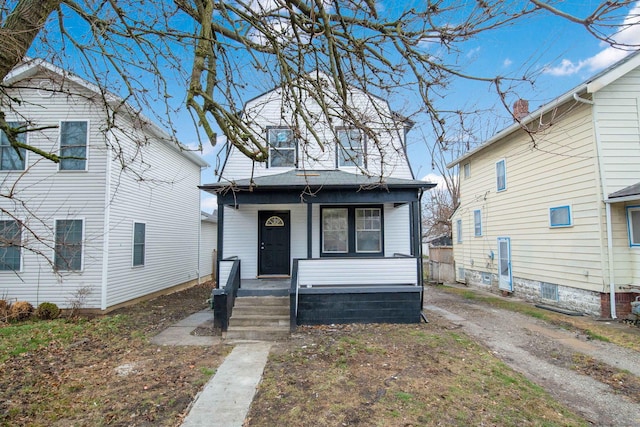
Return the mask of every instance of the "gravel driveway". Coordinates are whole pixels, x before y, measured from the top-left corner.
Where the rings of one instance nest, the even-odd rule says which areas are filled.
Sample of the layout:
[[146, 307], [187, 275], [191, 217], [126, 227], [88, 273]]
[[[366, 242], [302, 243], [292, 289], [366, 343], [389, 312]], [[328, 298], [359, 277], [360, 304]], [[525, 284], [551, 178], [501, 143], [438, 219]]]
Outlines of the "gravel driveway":
[[426, 286], [425, 291], [425, 310], [428, 316], [438, 316], [450, 321], [452, 328], [460, 328], [478, 341], [483, 343], [508, 365], [548, 391], [554, 397], [583, 416], [596, 426], [640, 426], [640, 404], [633, 402], [629, 397], [616, 393], [610, 386], [573, 370], [568, 366], [574, 354], [578, 353], [586, 355], [616, 368], [626, 370], [640, 378], [640, 353], [605, 342], [589, 340], [586, 336], [568, 331], [540, 320], [514, 312], [495, 308], [474, 300], [468, 300], [456, 295], [445, 292], [433, 286]]

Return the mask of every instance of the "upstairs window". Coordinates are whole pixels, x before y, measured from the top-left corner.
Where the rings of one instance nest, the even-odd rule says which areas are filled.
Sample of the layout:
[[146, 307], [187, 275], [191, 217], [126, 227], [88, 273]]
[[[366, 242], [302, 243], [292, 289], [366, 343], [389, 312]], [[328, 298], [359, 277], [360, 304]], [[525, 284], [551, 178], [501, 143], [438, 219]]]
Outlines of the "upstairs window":
[[456, 222], [456, 233], [457, 239], [456, 237], [457, 243], [462, 243], [462, 221], [461, 219], [457, 219]]
[[498, 192], [506, 190], [506, 164], [504, 158], [496, 163], [496, 178], [497, 190]]
[[56, 220], [55, 225], [55, 244], [54, 265], [56, 270], [63, 271], [78, 271], [82, 269], [83, 224], [83, 220]]
[[347, 167], [351, 166], [364, 167], [364, 143], [363, 136], [360, 130], [356, 129], [338, 129], [337, 131], [338, 145], [336, 150], [338, 158], [338, 167]]
[[88, 122], [84, 121], [67, 121], [60, 124], [60, 155], [61, 159], [59, 165], [59, 170], [86, 170], [88, 127]]
[[471, 174], [470, 169], [470, 163], [465, 163], [463, 166], [463, 176], [465, 179], [469, 178]]
[[[18, 150], [12, 147], [6, 134], [2, 131], [0, 131], [0, 170], [6, 171], [11, 170], [25, 170], [26, 149], [22, 148], [18, 148]], [[17, 140], [21, 143], [26, 143], [26, 133], [21, 133], [17, 135]], [[8, 122], [7, 124], [11, 127], [17, 128], [24, 124], [16, 122]]]
[[0, 271], [19, 271], [21, 266], [21, 227], [17, 220], [2, 220], [0, 223]]
[[145, 254], [146, 232], [146, 223], [134, 223], [133, 238], [133, 266], [143, 266], [145, 263]]
[[550, 227], [568, 227], [572, 225], [571, 210], [570, 206], [565, 206], [551, 207], [549, 210], [549, 221]]
[[269, 167], [296, 167], [296, 156], [297, 144], [292, 129], [286, 128], [269, 128], [267, 132], [268, 133], [269, 157]]
[[640, 246], [640, 206], [631, 206], [627, 208], [627, 215], [630, 246], [635, 247]]
[[482, 221], [481, 210], [474, 210], [474, 234], [477, 238], [478, 237], [482, 236]]

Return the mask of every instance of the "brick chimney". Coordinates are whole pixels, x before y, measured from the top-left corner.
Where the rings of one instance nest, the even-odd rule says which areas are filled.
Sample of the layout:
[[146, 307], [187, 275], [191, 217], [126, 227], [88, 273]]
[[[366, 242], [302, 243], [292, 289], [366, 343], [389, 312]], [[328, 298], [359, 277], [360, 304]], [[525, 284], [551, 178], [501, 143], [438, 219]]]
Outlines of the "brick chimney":
[[514, 117], [518, 120], [521, 120], [529, 114], [529, 104], [527, 100], [519, 99], [513, 104], [513, 113]]

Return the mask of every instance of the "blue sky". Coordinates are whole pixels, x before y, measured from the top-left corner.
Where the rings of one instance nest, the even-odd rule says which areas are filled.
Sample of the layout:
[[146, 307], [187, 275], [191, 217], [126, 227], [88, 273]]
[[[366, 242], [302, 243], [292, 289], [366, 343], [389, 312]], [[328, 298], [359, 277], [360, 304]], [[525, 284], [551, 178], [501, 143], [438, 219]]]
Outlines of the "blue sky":
[[[490, 77], [498, 75], [517, 78], [526, 74], [535, 76], [535, 84], [523, 83], [515, 86], [508, 102], [510, 106], [518, 97], [529, 100], [531, 112], [556, 98], [600, 71], [621, 59], [629, 53], [606, 46], [587, 32], [582, 26], [557, 17], [548, 15], [524, 19], [509, 27], [485, 33], [480, 38], [466, 42], [462, 53], [455, 61], [474, 75]], [[446, 96], [439, 102], [448, 108], [481, 108], [486, 111], [481, 119], [479, 135], [482, 141], [511, 122], [493, 89], [489, 84], [462, 81], [454, 84], [445, 92]], [[418, 122], [416, 126], [408, 135], [408, 151], [413, 170], [417, 178], [438, 181], [438, 173], [432, 169], [428, 147], [428, 125]], [[583, 18], [599, 1], [561, 1], [564, 10]], [[640, 45], [640, 24], [637, 28], [631, 28], [616, 38], [621, 42]], [[215, 154], [222, 144], [215, 147], [205, 147], [204, 158], [212, 165], [216, 165]], [[391, 107], [401, 111], [412, 107], [403, 99], [390, 99]], [[215, 207], [215, 198], [204, 195], [203, 200], [203, 210], [211, 212]], [[408, 1], [400, 6], [393, 1], [383, 1], [378, 3], [381, 8], [409, 7]], [[203, 183], [216, 181], [212, 167], [203, 172]], [[640, 1], [629, 11], [631, 15], [640, 13]], [[441, 54], [435, 46], [432, 54]], [[182, 141], [190, 142], [187, 135]], [[624, 17], [620, 16], [621, 24]]]

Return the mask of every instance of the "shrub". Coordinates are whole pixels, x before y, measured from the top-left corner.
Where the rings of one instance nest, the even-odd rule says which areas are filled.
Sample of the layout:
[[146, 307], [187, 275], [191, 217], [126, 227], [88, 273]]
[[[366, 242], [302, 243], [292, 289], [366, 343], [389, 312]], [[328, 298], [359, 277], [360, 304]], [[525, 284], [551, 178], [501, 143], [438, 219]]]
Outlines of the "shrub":
[[0, 321], [7, 321], [9, 317], [10, 307], [11, 306], [9, 302], [3, 299], [0, 299]]
[[15, 320], [19, 320], [17, 321], [29, 319], [33, 313], [34, 309], [30, 303], [26, 301], [17, 301], [11, 305], [10, 310], [10, 319]]
[[35, 314], [38, 319], [43, 320], [49, 320], [57, 318], [60, 314], [60, 310], [58, 306], [54, 303], [46, 302], [42, 302], [37, 308]]

